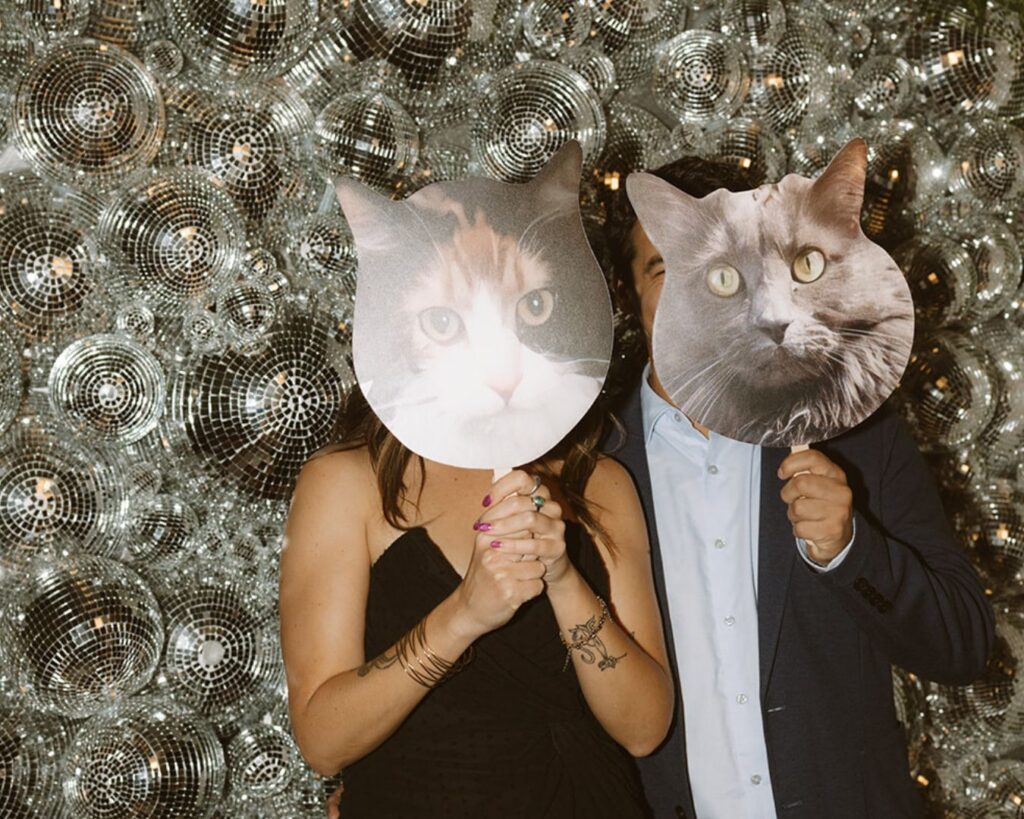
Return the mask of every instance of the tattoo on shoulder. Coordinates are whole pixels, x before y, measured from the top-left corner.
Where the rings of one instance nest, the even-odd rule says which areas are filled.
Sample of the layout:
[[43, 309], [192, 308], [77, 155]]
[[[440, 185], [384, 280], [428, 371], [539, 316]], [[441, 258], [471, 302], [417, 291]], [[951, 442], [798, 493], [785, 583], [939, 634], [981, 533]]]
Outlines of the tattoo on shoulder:
[[617, 657], [611, 654], [601, 638], [596, 633], [596, 616], [591, 618], [585, 623], [574, 626], [569, 630], [571, 640], [579, 652], [581, 661], [588, 664], [597, 663], [598, 670], [614, 669], [620, 660], [626, 656], [625, 652]]
[[357, 670], [357, 676], [362, 677], [367, 676], [372, 669], [384, 669], [389, 667], [398, 661], [398, 653], [394, 646], [384, 652], [373, 660], [362, 665]]

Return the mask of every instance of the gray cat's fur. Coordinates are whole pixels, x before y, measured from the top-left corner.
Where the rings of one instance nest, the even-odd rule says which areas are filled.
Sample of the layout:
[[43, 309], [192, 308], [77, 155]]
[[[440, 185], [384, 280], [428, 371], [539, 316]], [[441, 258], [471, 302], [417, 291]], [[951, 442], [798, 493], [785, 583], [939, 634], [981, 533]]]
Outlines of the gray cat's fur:
[[[866, 145], [858, 138], [847, 145], [816, 181], [793, 174], [749, 192], [718, 191], [697, 200], [649, 173], [628, 176], [627, 191], [644, 229], [665, 260], [666, 274], [653, 329], [653, 365], [670, 398], [690, 417], [731, 438], [768, 446], [789, 446], [828, 439], [862, 422], [893, 392], [905, 368], [913, 340], [913, 307], [908, 285], [893, 258], [863, 234], [859, 222], [866, 169]], [[734, 296], [713, 293], [707, 282], [709, 268], [725, 264], [739, 272], [741, 283]], [[793, 271], [794, 260], [811, 249], [818, 249], [825, 258], [825, 271], [816, 281], [800, 282]]]

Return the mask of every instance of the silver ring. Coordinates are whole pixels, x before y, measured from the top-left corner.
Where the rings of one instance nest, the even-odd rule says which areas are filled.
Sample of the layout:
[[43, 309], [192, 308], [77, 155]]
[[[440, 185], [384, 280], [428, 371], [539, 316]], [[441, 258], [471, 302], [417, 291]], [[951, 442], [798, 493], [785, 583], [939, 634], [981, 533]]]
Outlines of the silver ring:
[[542, 480], [540, 475], [533, 474], [534, 484], [530, 491], [527, 494], [531, 496], [535, 495], [540, 488], [542, 484]]

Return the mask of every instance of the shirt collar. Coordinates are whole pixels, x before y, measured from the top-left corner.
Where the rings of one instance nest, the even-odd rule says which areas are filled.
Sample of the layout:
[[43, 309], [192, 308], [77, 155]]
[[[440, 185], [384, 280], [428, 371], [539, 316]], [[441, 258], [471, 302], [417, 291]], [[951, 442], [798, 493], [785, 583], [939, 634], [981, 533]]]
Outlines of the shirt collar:
[[678, 412], [678, 409], [657, 394], [649, 384], [650, 366], [649, 361], [645, 366], [641, 376], [640, 399], [645, 444], [649, 442], [653, 434], [657, 422], [664, 414]]

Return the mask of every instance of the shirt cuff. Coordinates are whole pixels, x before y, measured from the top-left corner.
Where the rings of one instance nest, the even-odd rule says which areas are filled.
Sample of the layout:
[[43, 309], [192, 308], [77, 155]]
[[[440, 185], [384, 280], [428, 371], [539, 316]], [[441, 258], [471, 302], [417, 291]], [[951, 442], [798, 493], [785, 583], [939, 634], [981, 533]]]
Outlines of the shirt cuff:
[[795, 538], [798, 551], [805, 562], [818, 572], [822, 573], [830, 571], [838, 567], [848, 554], [854, 542], [856, 535], [856, 519], [854, 518], [852, 522], [852, 534], [849, 542], [829, 563], [824, 566], [814, 561], [808, 556], [806, 542], [805, 540], [799, 537]]

